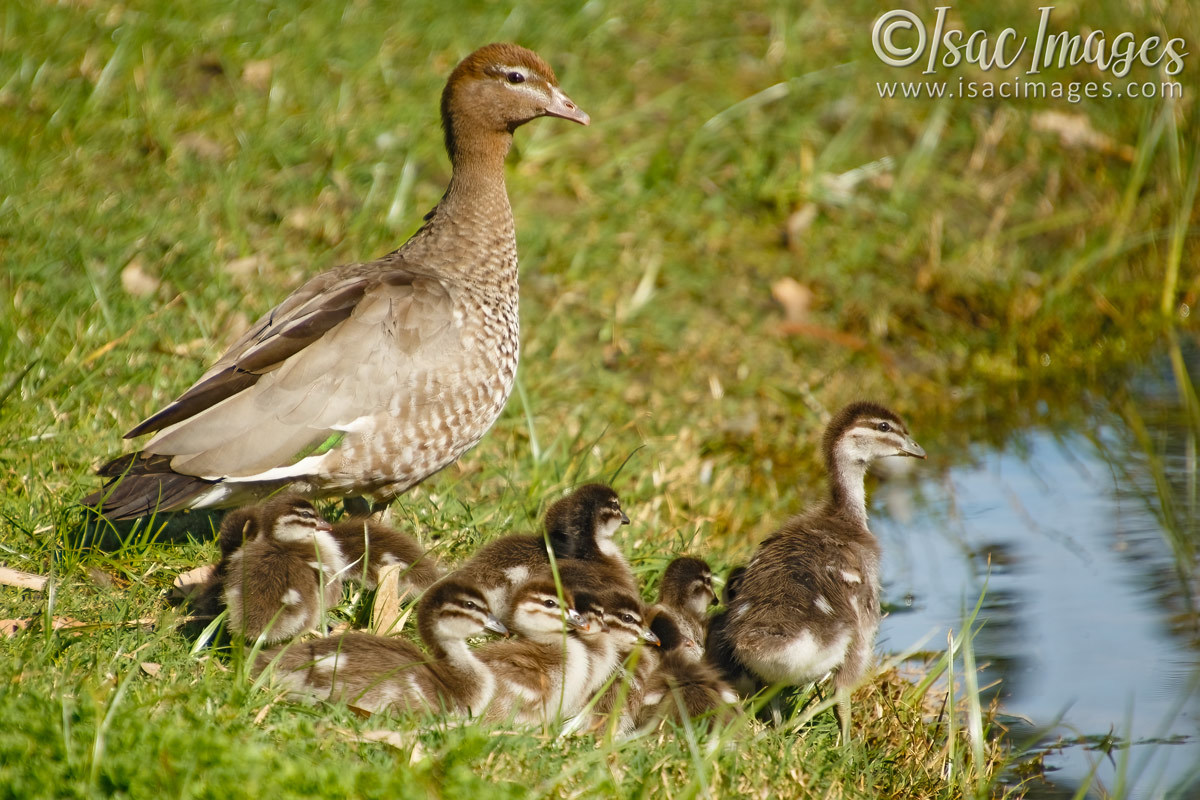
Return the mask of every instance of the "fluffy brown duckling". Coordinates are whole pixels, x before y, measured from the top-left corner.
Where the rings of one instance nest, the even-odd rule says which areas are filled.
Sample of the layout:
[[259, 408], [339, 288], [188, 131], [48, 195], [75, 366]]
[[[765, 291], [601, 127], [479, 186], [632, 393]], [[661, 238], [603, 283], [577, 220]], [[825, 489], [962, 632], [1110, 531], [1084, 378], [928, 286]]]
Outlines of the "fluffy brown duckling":
[[549, 574], [542, 574], [520, 586], [513, 597], [511, 631], [518, 635], [518, 639], [491, 643], [478, 650], [479, 659], [492, 671], [496, 681], [496, 695], [486, 715], [489, 720], [542, 724], [576, 712], [584, 701], [589, 675], [590, 654], [587, 647], [573, 631], [587, 627], [587, 622], [573, 606], [574, 599], [567, 589], [561, 593]]
[[190, 389], [127, 433], [126, 439], [155, 433], [140, 451], [114, 458], [99, 470], [105, 486], [82, 502], [111, 519], [128, 519], [158, 511], [234, 506], [263, 496], [285, 485], [307, 496], [363, 497], [379, 507], [443, 468], [475, 445], [497, 419], [511, 391], [517, 369], [519, 345], [517, 248], [512, 213], [505, 185], [504, 162], [517, 127], [545, 115], [588, 125], [589, 117], [564, 94], [551, 67], [534, 52], [513, 44], [490, 44], [466, 56], [450, 75], [441, 100], [442, 121], [453, 173], [448, 188], [423, 225], [402, 247], [374, 261], [340, 266], [313, 277], [255, 322]]
[[651, 613], [656, 614], [665, 612], [672, 615], [676, 624], [680, 626], [684, 635], [696, 645], [702, 647], [706, 622], [709, 610], [719, 602], [714, 588], [711, 569], [705, 560], [696, 557], [680, 556], [671, 561], [665, 570], [660, 583], [658, 601]]
[[337, 541], [347, 565], [345, 579], [360, 581], [366, 589], [373, 589], [378, 585], [381, 571], [389, 567], [398, 567], [401, 571], [401, 583], [421, 592], [442, 578], [442, 572], [435, 559], [411, 537], [386, 524], [367, 517], [353, 517], [333, 525], [332, 536]]
[[487, 631], [506, 633], [505, 627], [489, 612], [484, 596], [476, 587], [450, 578], [435, 584], [422, 597], [417, 607], [418, 630], [428, 649], [428, 654], [407, 640], [355, 632], [302, 642], [262, 654], [257, 663], [260, 672], [273, 663], [274, 675], [298, 698], [314, 697], [344, 702], [371, 712], [390, 710], [425, 710], [480, 715], [492, 700], [496, 685], [492, 672], [467, 644], [467, 639]]
[[805, 685], [833, 673], [843, 741], [848, 737], [850, 691], [868, 667], [879, 622], [879, 544], [867, 525], [864, 478], [869, 465], [877, 459], [895, 456], [925, 458], [925, 451], [913, 440], [902, 420], [893, 412], [875, 403], [859, 402], [845, 407], [828, 424], [824, 438], [824, 455], [829, 477], [829, 496], [823, 503], [788, 521], [760, 544], [741, 579], [730, 605], [727, 630], [737, 660], [764, 684]]
[[[605, 486], [587, 484], [552, 504], [545, 515], [546, 536], [535, 534], [505, 536], [487, 543], [457, 569], [455, 573], [482, 589], [502, 620], [511, 622], [514, 591], [535, 575], [549, 568], [550, 561], [546, 546], [548, 540], [557, 561], [571, 559], [577, 552], [588, 553], [599, 552], [598, 540], [611, 541], [611, 529], [628, 521], [613, 490]], [[564, 576], [563, 585], [570, 585]]]
[[[613, 539], [618, 528], [631, 522], [622, 508], [617, 494], [611, 487], [601, 484], [588, 484], [577, 489], [571, 496], [572, 502], [568, 504], [558, 503], [551, 507], [546, 513], [546, 529], [552, 541], [564, 543], [562, 556], [592, 565], [598, 579], [607, 587], [618, 586], [635, 593], [638, 589], [627, 558]], [[560, 550], [556, 547], [555, 552], [557, 557]]]
[[[574, 733], [585, 729], [598, 730], [619, 705], [623, 716], [617, 728], [630, 731], [633, 715], [630, 711], [640, 700], [641, 673], [636, 666], [632, 672], [625, 671], [625, 664], [633, 651], [643, 644], [657, 648], [660, 643], [656, 634], [646, 623], [641, 599], [619, 586], [596, 596], [588, 593], [576, 594], [577, 606], [598, 612], [601, 624], [598, 630], [591, 628], [576, 634], [587, 645], [590, 656], [589, 677], [585, 694], [590, 699], [599, 692], [589, 712], [575, 716], [564, 726], [563, 733]], [[638, 663], [643, 663], [653, 656], [646, 654]]]
[[656, 666], [646, 683], [637, 720], [639, 726], [665, 719], [679, 720], [706, 717], [711, 721], [717, 718], [728, 719], [736, 710], [733, 706], [738, 700], [738, 694], [721, 676], [717, 670], [702, 659], [701, 646], [675, 620], [671, 614], [658, 614], [651, 625], [660, 640], [661, 646]]
[[284, 641], [321, 624], [325, 610], [337, 604], [341, 596], [341, 572], [345, 565], [338, 547], [331, 535], [332, 526], [320, 516], [310, 502], [296, 495], [280, 495], [262, 504], [253, 514], [259, 535], [234, 550], [218, 569], [222, 586], [222, 596], [229, 613], [229, 630], [251, 642], [261, 637], [268, 644]]

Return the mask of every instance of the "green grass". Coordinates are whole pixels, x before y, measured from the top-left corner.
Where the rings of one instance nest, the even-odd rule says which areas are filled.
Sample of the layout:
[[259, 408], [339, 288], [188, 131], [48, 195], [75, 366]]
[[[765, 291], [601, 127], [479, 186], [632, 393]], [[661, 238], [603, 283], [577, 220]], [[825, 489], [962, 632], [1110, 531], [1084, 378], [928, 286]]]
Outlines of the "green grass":
[[[754, 727], [713, 757], [698, 755], [685, 735], [617, 745], [431, 724], [395, 726], [422, 758], [343, 734], [377, 726], [335, 710], [297, 710], [250, 690], [225, 658], [199, 653], [172, 627], [162, 594], [177, 571], [214, 557], [209, 519], [186, 517], [169, 538], [144, 527], [102, 549], [81, 540], [71, 502], [97, 486], [92, 469], [125, 446], [119, 435], [192, 382], [246, 324], [318, 269], [383, 253], [405, 240], [448, 179], [435, 110], [443, 80], [457, 59], [485, 41], [514, 39], [543, 53], [594, 126], [539, 121], [520, 130], [508, 174], [522, 259], [522, 388], [480, 447], [396, 505], [423, 541], [454, 557], [501, 532], [532, 527], [548, 497], [580, 480], [613, 479], [635, 521], [626, 541], [649, 587], [670, 555], [688, 549], [724, 568], [820, 490], [816, 448], [824, 413], [863, 395], [902, 411], [937, 469], [967, 456], [967, 443], [1002, 441], [1040, 406], [1053, 421], [1078, 419], [1083, 386], [1120, 396], [1131, 369], [1177, 327], [1191, 332], [1198, 293], [1195, 199], [1200, 160], [1194, 63], [1185, 65], [1183, 101], [880, 101], [874, 82], [920, 76], [880, 65], [869, 45], [876, 4], [751, 2], [696, 9], [681, 1], [535, 6], [470, 3], [451, 15], [439, 3], [104, 3], [15, 0], [0, 12], [0, 563], [55, 577], [55, 598], [0, 587], [3, 617], [70, 617], [92, 625], [81, 633], [40, 629], [0, 644], [0, 796], [349, 794], [544, 795], [969, 796], [995, 779], [996, 754], [949, 723], [989, 724], [977, 713], [926, 718], [921, 700], [895, 678], [880, 679], [855, 704], [871, 710], [862, 741], [838, 751], [827, 714], [799, 735]], [[1197, 12], [1184, 2], [1143, 14], [1118, 3], [1061, 10], [1063, 26], [1195, 37]], [[1033, 124], [1047, 109], [1079, 114], [1120, 148], [1073, 147]], [[809, 335], [785, 335], [771, 286], [786, 276], [812, 291]], [[1031, 25], [1035, 15], [1019, 3], [956, 11], [968, 29]], [[127, 292], [121, 276], [149, 275], [144, 291]], [[152, 629], [121, 625], [142, 617], [164, 620]], [[1103, 78], [1081, 67], [1056, 79]]]

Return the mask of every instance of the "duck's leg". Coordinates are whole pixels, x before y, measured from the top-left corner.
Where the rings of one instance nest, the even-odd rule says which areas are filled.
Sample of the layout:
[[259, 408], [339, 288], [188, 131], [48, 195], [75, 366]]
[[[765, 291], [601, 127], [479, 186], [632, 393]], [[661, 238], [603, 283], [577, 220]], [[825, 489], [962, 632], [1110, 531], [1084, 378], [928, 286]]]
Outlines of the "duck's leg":
[[348, 517], [364, 517], [370, 515], [374, 509], [371, 504], [365, 497], [359, 496], [343, 498], [343, 504], [345, 512]]
[[840, 686], [836, 690], [835, 694], [836, 700], [835, 713], [840, 725], [839, 745], [844, 746], [849, 743], [849, 737], [851, 710], [850, 695], [850, 687]]

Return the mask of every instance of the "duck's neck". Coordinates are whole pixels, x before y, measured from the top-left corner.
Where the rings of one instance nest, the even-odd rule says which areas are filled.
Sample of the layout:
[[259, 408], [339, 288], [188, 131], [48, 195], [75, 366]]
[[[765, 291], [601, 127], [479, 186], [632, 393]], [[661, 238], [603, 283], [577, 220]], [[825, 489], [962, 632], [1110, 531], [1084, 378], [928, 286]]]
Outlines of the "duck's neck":
[[869, 465], [867, 461], [850, 452], [848, 448], [840, 444], [827, 456], [827, 464], [830, 494], [828, 502], [828, 513], [859, 523], [863, 528], [867, 526], [867, 514], [865, 488], [865, 475]]
[[619, 662], [616, 644], [611, 635], [602, 633], [585, 641], [591, 656], [589, 668], [589, 674], [587, 694], [594, 693], [605, 683], [616, 668]]
[[493, 234], [513, 236], [512, 214], [505, 183], [504, 162], [512, 141], [511, 135], [506, 132], [477, 131], [467, 135], [455, 137], [450, 155], [453, 169], [451, 180], [443, 197], [434, 211], [434, 217], [453, 219], [455, 232], [465, 236], [477, 237], [481, 228]]
[[495, 694], [496, 684], [495, 677], [463, 639], [439, 640], [432, 649], [437, 664], [445, 683], [458, 689], [458, 700], [469, 709], [472, 715], [478, 715], [490, 704]]
[[565, 644], [565, 658], [562, 668], [563, 673], [561, 677], [560, 697], [553, 698], [556, 703], [561, 699], [556, 717], [568, 716], [575, 713], [582, 704], [591, 674], [589, 667], [590, 660], [588, 647], [575, 635], [568, 635]]

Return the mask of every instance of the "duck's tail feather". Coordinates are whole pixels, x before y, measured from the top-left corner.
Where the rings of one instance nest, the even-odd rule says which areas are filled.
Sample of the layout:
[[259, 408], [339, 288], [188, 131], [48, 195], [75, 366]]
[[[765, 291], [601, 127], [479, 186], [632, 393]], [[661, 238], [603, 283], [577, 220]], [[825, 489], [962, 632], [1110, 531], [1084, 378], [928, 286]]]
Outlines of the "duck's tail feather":
[[178, 473], [170, 469], [171, 456], [136, 452], [115, 458], [99, 469], [97, 474], [107, 479], [101, 489], [82, 499], [81, 503], [109, 520], [126, 520], [148, 515], [157, 511], [173, 511], [190, 507], [190, 501], [209, 491], [212, 487], [221, 482]]

